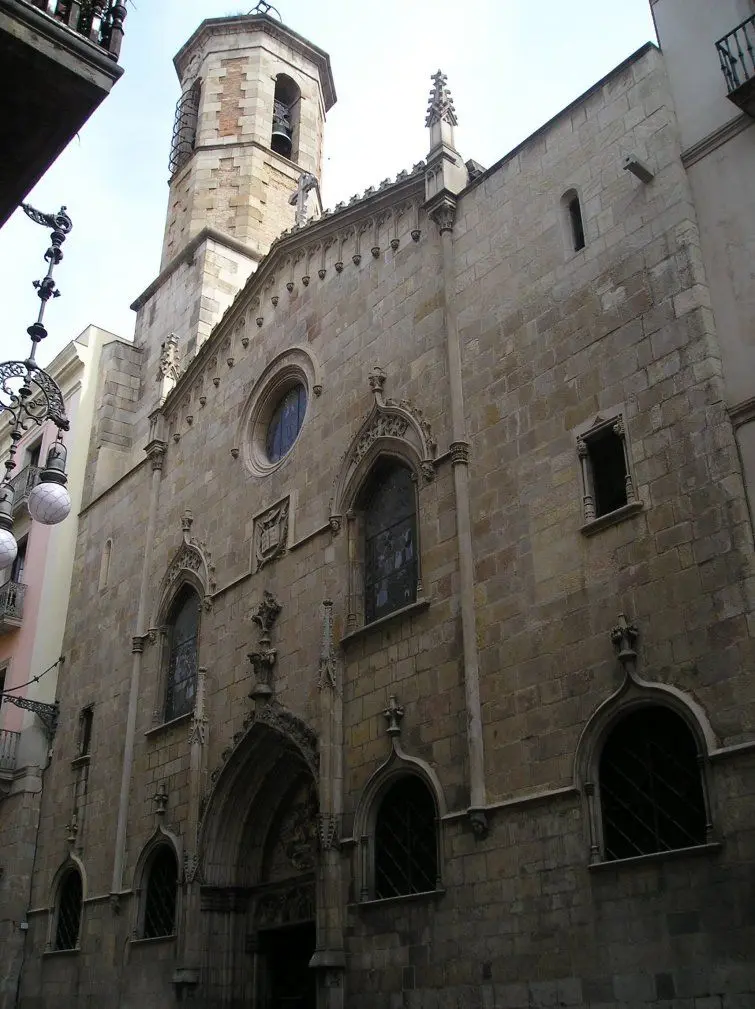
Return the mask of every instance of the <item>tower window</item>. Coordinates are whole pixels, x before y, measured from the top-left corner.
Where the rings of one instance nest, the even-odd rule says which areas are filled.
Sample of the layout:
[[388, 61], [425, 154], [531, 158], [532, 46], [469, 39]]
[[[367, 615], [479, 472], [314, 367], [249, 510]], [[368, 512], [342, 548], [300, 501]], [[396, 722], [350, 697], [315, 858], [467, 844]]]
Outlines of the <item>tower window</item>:
[[59, 950], [68, 950], [77, 948], [80, 929], [83, 895], [81, 875], [77, 869], [71, 868], [64, 874], [59, 887], [54, 949]]
[[169, 165], [169, 171], [172, 175], [187, 162], [196, 146], [199, 110], [201, 94], [201, 83], [199, 79], [180, 96], [176, 109]]
[[271, 139], [271, 149], [276, 153], [290, 160], [296, 161], [298, 154], [299, 126], [301, 95], [300, 89], [292, 79], [285, 74], [279, 74], [276, 78], [273, 107], [273, 113]]
[[706, 840], [706, 811], [696, 741], [681, 716], [666, 707], [654, 706], [640, 709], [622, 719], [611, 732], [604, 746], [599, 765], [600, 798], [603, 823], [604, 857], [609, 860], [631, 857], [704, 844]]
[[608, 421], [598, 420], [595, 425], [578, 440], [578, 451], [580, 459], [583, 490], [583, 503], [584, 521], [588, 523], [638, 501], [629, 466], [629, 452], [622, 417]]
[[416, 601], [417, 585], [416, 514], [416, 494], [411, 472], [405, 465], [386, 461], [376, 467], [362, 497], [364, 512], [364, 568], [365, 622], [369, 623]]
[[93, 722], [93, 708], [91, 705], [81, 710], [80, 714], [79, 729], [79, 756], [85, 756], [90, 754], [91, 750], [91, 746]]
[[435, 802], [427, 787], [417, 775], [406, 775], [391, 785], [380, 803], [375, 823], [375, 876], [374, 895], [378, 899], [431, 891], [436, 888], [438, 873]]
[[574, 252], [579, 251], [585, 247], [586, 243], [580, 200], [576, 190], [570, 189], [562, 198], [561, 202], [565, 218], [565, 228], [568, 238], [568, 248]]
[[169, 621], [169, 647], [166, 692], [165, 715], [166, 722], [186, 714], [194, 708], [198, 663], [199, 599], [195, 591], [188, 586], [184, 586], [173, 605]]
[[143, 938], [153, 938], [175, 934], [175, 926], [178, 872], [177, 859], [171, 847], [165, 844], [159, 846], [149, 863], [144, 909]]

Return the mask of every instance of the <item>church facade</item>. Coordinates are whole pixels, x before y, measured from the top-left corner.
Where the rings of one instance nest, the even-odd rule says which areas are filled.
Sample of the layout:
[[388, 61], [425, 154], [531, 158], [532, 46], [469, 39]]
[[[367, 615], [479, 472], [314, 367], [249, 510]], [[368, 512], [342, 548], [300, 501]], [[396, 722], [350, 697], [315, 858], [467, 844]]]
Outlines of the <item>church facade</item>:
[[[175, 59], [182, 89], [173, 144], [171, 189], [161, 274], [136, 302], [136, 340], [103, 360], [99, 412], [91, 440], [59, 689], [60, 719], [44, 790], [19, 1004], [26, 1009], [99, 1005], [309, 1007], [573, 1006], [738, 1009], [755, 999], [752, 868], [755, 851], [755, 688], [752, 683], [753, 536], [741, 460], [726, 403], [721, 350], [663, 55], [646, 45], [489, 170], [464, 159], [455, 146], [456, 113], [445, 76], [431, 80], [428, 158], [331, 212], [318, 209], [325, 115], [336, 94], [327, 54], [264, 13], [204, 21]], [[139, 398], [124, 393], [136, 369]]]

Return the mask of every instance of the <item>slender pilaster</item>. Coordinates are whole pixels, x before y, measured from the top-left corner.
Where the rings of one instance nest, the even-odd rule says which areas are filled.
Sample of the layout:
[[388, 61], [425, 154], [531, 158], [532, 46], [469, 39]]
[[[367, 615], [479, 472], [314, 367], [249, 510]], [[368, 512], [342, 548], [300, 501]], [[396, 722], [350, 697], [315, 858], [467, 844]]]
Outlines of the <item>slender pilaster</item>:
[[123, 887], [123, 873], [130, 789], [133, 765], [136, 723], [143, 649], [146, 632], [147, 598], [151, 563], [155, 534], [163, 458], [167, 447], [164, 441], [153, 438], [146, 449], [152, 465], [150, 498], [135, 631], [132, 641], [132, 666], [119, 798], [111, 890], [111, 900], [117, 910], [119, 895]]
[[481, 836], [488, 829], [484, 809], [486, 802], [484, 755], [479, 679], [479, 661], [476, 635], [475, 592], [469, 485], [469, 444], [467, 440], [464, 405], [461, 350], [454, 299], [453, 239], [452, 232], [456, 208], [456, 199], [451, 193], [444, 193], [430, 212], [440, 230], [443, 264], [443, 305], [451, 406], [451, 455], [455, 496], [457, 541], [460, 579], [460, 600], [462, 631], [470, 794], [470, 816], [474, 833]]

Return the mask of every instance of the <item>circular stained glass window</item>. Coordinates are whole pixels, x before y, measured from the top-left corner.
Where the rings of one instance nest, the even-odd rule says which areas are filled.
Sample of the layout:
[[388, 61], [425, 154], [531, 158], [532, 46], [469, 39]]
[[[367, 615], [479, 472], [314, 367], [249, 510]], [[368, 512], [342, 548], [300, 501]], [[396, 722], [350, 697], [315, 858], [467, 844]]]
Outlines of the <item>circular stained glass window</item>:
[[307, 404], [307, 395], [306, 390], [302, 384], [297, 384], [288, 390], [278, 402], [273, 412], [268, 426], [265, 445], [268, 460], [272, 463], [279, 461], [291, 448], [296, 440], [303, 423]]

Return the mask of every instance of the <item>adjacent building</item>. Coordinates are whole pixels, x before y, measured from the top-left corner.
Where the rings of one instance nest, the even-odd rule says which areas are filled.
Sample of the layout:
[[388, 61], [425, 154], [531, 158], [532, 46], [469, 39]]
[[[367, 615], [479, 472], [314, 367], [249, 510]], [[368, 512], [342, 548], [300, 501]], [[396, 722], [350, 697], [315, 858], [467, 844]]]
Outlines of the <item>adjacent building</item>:
[[[205, 20], [175, 58], [182, 91], [172, 146], [170, 196], [161, 274], [137, 300], [136, 342], [101, 355], [58, 686], [59, 722], [44, 788], [18, 1005], [151, 1005], [347, 1007], [554, 1006], [736, 1009], [755, 999], [752, 867], [755, 850], [755, 689], [752, 684], [753, 544], [747, 440], [750, 209], [736, 202], [752, 183], [744, 147], [755, 134], [727, 97], [732, 81], [717, 40], [752, 28], [751, 4], [654, 4], [662, 51], [648, 43], [487, 171], [456, 149], [454, 101], [443, 73], [432, 77], [426, 158], [334, 210], [320, 212], [312, 176], [320, 175], [326, 113], [336, 96], [327, 54], [264, 12]], [[718, 263], [721, 244], [742, 248], [736, 272]]]

